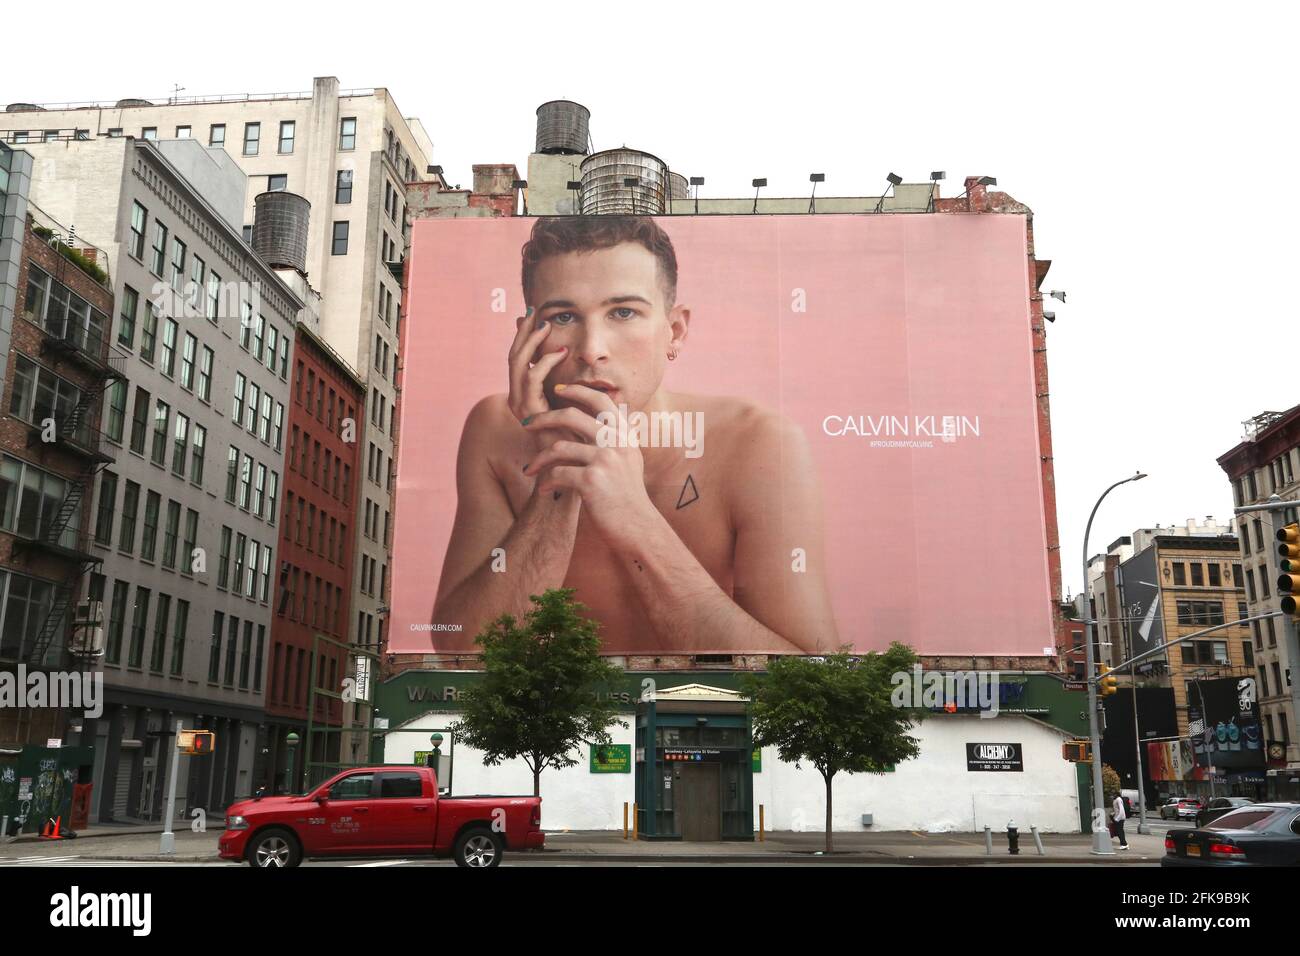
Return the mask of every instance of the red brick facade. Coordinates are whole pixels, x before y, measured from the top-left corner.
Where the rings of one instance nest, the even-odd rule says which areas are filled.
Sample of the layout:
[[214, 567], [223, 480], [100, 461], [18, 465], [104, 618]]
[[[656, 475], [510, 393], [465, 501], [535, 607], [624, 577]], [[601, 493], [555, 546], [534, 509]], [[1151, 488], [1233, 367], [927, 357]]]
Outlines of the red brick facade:
[[[285, 464], [285, 492], [281, 522], [279, 582], [272, 626], [272, 650], [265, 711], [272, 717], [305, 722], [308, 715], [308, 694], [314, 634], [342, 643], [349, 642], [354, 552], [359, 517], [354, 506], [364, 431], [365, 387], [335, 354], [300, 323], [297, 331], [289, 419], [289, 446]], [[349, 659], [343, 649], [321, 642], [317, 646], [317, 686], [338, 694]], [[343, 716], [338, 701], [318, 701], [315, 720], [337, 725]]]

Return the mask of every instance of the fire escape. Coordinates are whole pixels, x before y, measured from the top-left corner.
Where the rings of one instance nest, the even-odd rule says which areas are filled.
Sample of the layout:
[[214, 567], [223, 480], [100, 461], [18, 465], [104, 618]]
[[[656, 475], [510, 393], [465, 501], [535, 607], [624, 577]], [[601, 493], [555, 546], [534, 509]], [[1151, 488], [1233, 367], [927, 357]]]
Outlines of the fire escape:
[[[65, 319], [60, 329], [36, 322], [45, 334], [40, 353], [58, 361], [69, 361], [88, 374], [90, 381], [78, 385], [80, 395], [76, 405], [52, 415], [55, 430], [52, 435], [42, 423], [30, 424], [26, 447], [56, 448], [82, 463], [81, 471], [67, 479], [69, 489], [58, 507], [30, 537], [18, 537], [13, 553], [40, 553], [63, 560], [71, 570], [55, 588], [50, 607], [38, 631], [21, 656], [32, 667], [43, 666], [49, 649], [65, 628], [69, 608], [80, 592], [83, 578], [103, 562], [90, 548], [90, 532], [81, 530], [81, 505], [92, 500], [95, 477], [116, 459], [100, 450], [100, 433], [90, 427], [96, 406], [112, 383], [125, 380], [125, 357], [108, 356], [108, 338], [91, 329], [78, 327]], [[62, 255], [51, 278], [65, 285], [68, 271], [79, 268]]]

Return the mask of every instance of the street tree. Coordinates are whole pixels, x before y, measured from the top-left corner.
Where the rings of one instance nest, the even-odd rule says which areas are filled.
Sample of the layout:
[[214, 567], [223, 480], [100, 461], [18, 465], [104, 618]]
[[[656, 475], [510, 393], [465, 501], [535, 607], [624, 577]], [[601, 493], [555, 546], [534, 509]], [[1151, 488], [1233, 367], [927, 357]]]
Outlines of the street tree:
[[530, 598], [533, 605], [521, 621], [505, 613], [487, 625], [475, 640], [482, 649], [484, 679], [462, 696], [463, 716], [451, 728], [461, 742], [482, 751], [485, 764], [497, 765], [508, 759], [522, 758], [533, 773], [533, 796], [540, 796], [540, 775], [545, 768], [566, 768], [579, 763], [575, 754], [582, 743], [597, 747], [612, 743], [607, 727], [613, 722], [623, 726], [612, 701], [602, 700], [598, 690], [621, 679], [622, 671], [602, 658], [597, 622], [584, 616], [585, 606], [573, 600], [574, 589], [552, 589]]
[[918, 660], [911, 648], [894, 641], [886, 652], [851, 656], [848, 647], [826, 658], [785, 657], [772, 660], [766, 674], [749, 677], [744, 691], [751, 700], [754, 747], [774, 745], [785, 762], [810, 762], [823, 777], [825, 788], [825, 850], [832, 853], [832, 783], [838, 772], [884, 774], [903, 761], [915, 758], [920, 752], [918, 741], [908, 733], [927, 713], [919, 707], [897, 707], [891, 699], [897, 674], [907, 674]]

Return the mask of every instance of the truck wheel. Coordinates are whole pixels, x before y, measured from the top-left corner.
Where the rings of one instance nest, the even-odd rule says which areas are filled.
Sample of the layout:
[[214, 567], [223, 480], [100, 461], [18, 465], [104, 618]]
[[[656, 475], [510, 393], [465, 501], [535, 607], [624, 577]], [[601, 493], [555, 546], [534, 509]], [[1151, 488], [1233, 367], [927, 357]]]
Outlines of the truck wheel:
[[454, 845], [453, 856], [457, 866], [468, 868], [498, 867], [504, 852], [504, 843], [498, 834], [487, 828], [475, 828], [466, 831], [459, 836]]
[[269, 828], [260, 832], [250, 840], [246, 852], [246, 858], [250, 866], [257, 868], [282, 868], [297, 867], [301, 862], [301, 850], [296, 839], [290, 831], [282, 828]]

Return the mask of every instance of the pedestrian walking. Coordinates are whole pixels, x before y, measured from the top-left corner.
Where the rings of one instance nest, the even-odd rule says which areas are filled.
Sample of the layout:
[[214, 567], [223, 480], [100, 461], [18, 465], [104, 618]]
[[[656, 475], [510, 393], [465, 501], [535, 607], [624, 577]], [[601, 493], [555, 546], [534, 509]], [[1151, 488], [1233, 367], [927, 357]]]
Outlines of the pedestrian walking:
[[1112, 817], [1114, 829], [1114, 835], [1120, 839], [1120, 849], [1125, 850], [1129, 848], [1124, 831], [1124, 823], [1126, 814], [1123, 796], [1117, 794], [1112, 804]]

